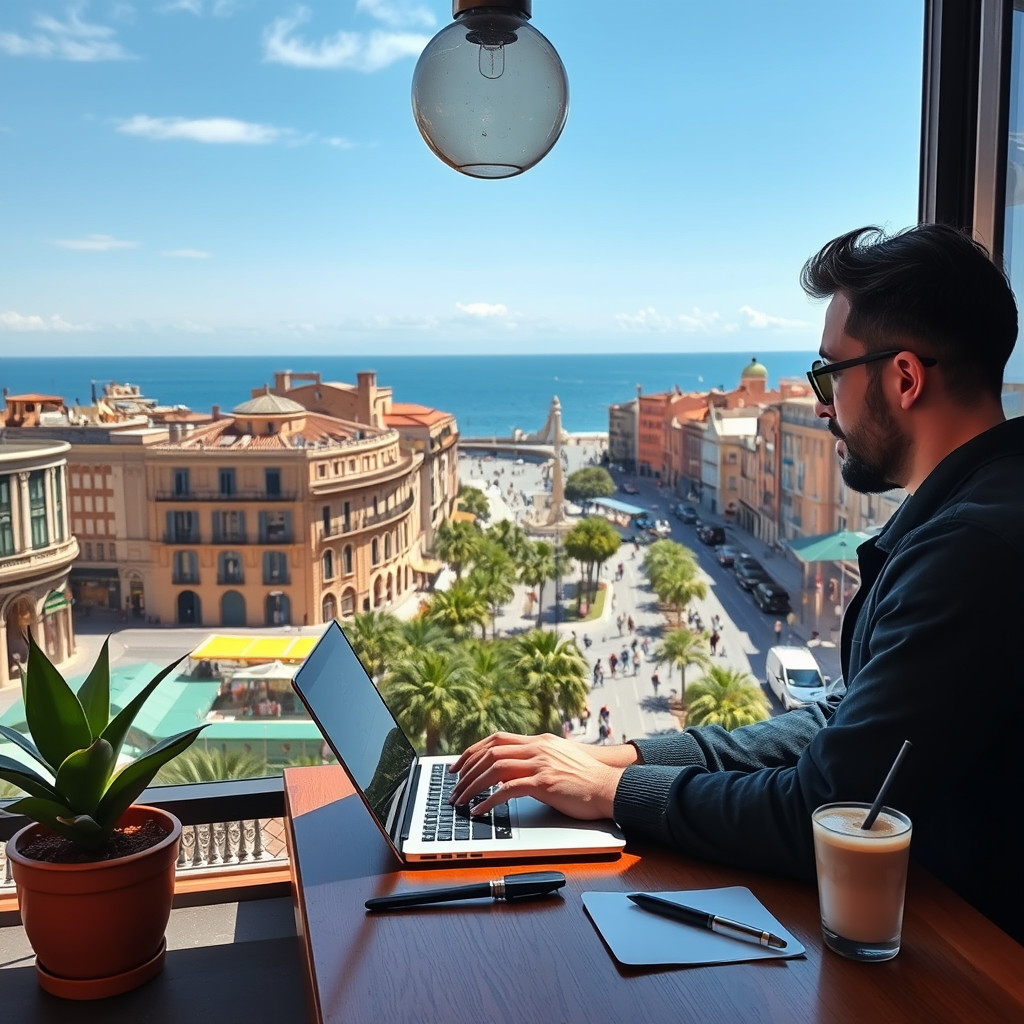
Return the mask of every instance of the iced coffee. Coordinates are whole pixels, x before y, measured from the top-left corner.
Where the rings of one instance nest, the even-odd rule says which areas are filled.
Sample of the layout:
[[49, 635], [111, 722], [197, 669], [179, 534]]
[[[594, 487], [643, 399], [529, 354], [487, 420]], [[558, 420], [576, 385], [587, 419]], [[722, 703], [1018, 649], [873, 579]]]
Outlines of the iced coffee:
[[861, 827], [871, 806], [865, 803], [834, 803], [821, 806], [813, 812], [812, 820], [823, 936], [826, 944], [836, 952], [855, 960], [870, 961], [889, 960], [899, 952], [911, 831], [910, 818], [888, 807], [883, 808], [869, 831]]

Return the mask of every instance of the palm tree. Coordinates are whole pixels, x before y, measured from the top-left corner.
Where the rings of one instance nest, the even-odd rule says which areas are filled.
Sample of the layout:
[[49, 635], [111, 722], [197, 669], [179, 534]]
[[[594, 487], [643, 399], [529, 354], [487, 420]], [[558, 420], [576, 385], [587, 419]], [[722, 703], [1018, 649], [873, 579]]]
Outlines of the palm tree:
[[433, 755], [444, 752], [450, 737], [467, 717], [475, 712], [480, 702], [480, 688], [474, 680], [464, 653], [457, 648], [439, 650], [419, 649], [397, 663], [384, 679], [380, 688], [381, 695], [410, 738], [423, 737], [426, 754]]
[[598, 517], [590, 517], [581, 520], [565, 535], [564, 547], [567, 554], [576, 561], [580, 562], [583, 579], [577, 603], [578, 607], [585, 591], [593, 601], [597, 589], [596, 580], [600, 566], [617, 551], [621, 543], [621, 539], [617, 531], [606, 519]]
[[659, 570], [657, 582], [652, 584], [660, 602], [670, 607], [675, 613], [677, 627], [681, 625], [683, 611], [692, 599], [706, 597], [707, 587], [699, 575], [699, 571], [695, 563], [685, 559], [681, 559]]
[[543, 731], [559, 732], [556, 709], [566, 716], [576, 716], [582, 711], [588, 697], [588, 665], [572, 640], [562, 640], [557, 633], [533, 630], [514, 641], [510, 651], [513, 667], [523, 678], [536, 703], [538, 727]]
[[396, 647], [401, 627], [398, 619], [391, 613], [371, 610], [357, 615], [349, 622], [344, 623], [342, 627], [357, 656], [368, 673], [377, 681], [386, 672]]
[[703, 678], [691, 685], [689, 696], [690, 700], [687, 721], [688, 725], [719, 725], [730, 731], [737, 728], [767, 719], [770, 713], [768, 700], [760, 687], [748, 673], [731, 668], [713, 666]]
[[423, 616], [429, 621], [436, 623], [456, 640], [462, 640], [470, 637], [474, 626], [479, 626], [485, 636], [488, 617], [488, 608], [486, 602], [479, 593], [464, 580], [458, 580], [448, 590], [435, 592], [430, 599]]
[[456, 749], [464, 749], [473, 743], [497, 731], [524, 733], [534, 727], [536, 712], [535, 703], [520, 677], [513, 670], [504, 645], [507, 641], [496, 643], [474, 643], [469, 653], [470, 670], [479, 688], [479, 703], [469, 710], [462, 722], [453, 728], [452, 740]]
[[537, 592], [537, 605], [538, 609], [537, 628], [542, 628], [543, 603], [544, 586], [547, 580], [554, 579], [556, 575], [556, 568], [552, 546], [545, 541], [538, 541], [531, 544], [520, 566], [519, 575], [520, 581]]
[[492, 625], [492, 639], [496, 634], [496, 620], [501, 607], [514, 597], [513, 583], [516, 573], [515, 567], [511, 557], [506, 550], [494, 541], [485, 539], [481, 543], [476, 553], [472, 570], [469, 577], [469, 585], [478, 592], [489, 608]]
[[457, 499], [458, 508], [475, 516], [480, 520], [485, 521], [490, 517], [490, 504], [483, 491], [470, 485], [460, 484]]
[[265, 759], [253, 753], [244, 751], [226, 751], [217, 747], [205, 748], [197, 745], [179, 755], [161, 769], [154, 780], [156, 784], [172, 785], [260, 777], [268, 774], [268, 767]]
[[440, 623], [422, 615], [400, 623], [395, 640], [395, 646], [391, 660], [392, 665], [422, 649], [439, 649], [451, 647], [454, 642], [453, 638]]
[[455, 522], [447, 520], [439, 526], [435, 536], [435, 549], [439, 558], [450, 565], [459, 580], [466, 566], [472, 562], [482, 538], [481, 532], [473, 523], [462, 521]]
[[696, 568], [696, 557], [692, 551], [683, 545], [669, 539], [660, 539], [648, 547], [643, 560], [643, 567], [653, 588], [657, 590], [658, 581], [666, 572], [683, 563], [691, 564]]
[[691, 665], [707, 670], [711, 669], [712, 661], [705, 636], [692, 633], [686, 629], [675, 629], [665, 633], [655, 650], [655, 657], [658, 663], [668, 663], [670, 674], [673, 666], [679, 666], [681, 673], [680, 693], [682, 702], [685, 708], [688, 697], [687, 693], [686, 672]]
[[487, 539], [495, 542], [505, 549], [515, 564], [520, 564], [527, 554], [530, 546], [530, 542], [523, 528], [510, 518], [499, 521], [488, 527], [484, 534]]

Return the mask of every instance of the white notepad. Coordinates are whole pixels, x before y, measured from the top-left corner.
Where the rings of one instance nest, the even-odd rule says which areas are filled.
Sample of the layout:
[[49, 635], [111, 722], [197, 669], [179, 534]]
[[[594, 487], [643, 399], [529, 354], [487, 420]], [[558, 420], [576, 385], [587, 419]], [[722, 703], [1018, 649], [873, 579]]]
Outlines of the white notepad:
[[662, 898], [773, 932], [787, 941], [787, 947], [782, 950], [765, 948], [751, 942], [735, 939], [648, 912], [631, 902], [623, 892], [588, 891], [581, 894], [585, 908], [616, 960], [627, 966], [660, 965], [704, 965], [796, 957], [804, 954], [805, 949], [760, 902], [749, 889], [741, 886], [716, 889], [651, 892]]

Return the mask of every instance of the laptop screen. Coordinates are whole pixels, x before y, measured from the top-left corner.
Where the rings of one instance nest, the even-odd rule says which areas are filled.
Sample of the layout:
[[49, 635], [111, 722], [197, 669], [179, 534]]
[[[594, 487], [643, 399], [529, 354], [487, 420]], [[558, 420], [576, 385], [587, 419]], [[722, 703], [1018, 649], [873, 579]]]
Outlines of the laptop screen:
[[295, 676], [293, 684], [328, 742], [344, 766], [383, 829], [397, 846], [402, 824], [401, 811], [406, 788], [410, 781], [416, 754], [360, 662], [336, 620], [328, 628]]

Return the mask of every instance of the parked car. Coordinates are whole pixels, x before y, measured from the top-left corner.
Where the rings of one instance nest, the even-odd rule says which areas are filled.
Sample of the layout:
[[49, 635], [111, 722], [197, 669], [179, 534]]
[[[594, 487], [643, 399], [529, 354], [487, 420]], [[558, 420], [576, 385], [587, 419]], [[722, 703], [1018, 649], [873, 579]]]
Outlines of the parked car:
[[700, 521], [697, 511], [693, 506], [680, 503], [678, 507], [678, 517], [684, 524], [691, 525], [697, 525]]
[[788, 614], [791, 610], [790, 598], [788, 592], [781, 586], [773, 581], [769, 580], [759, 582], [753, 586], [751, 593], [759, 608], [764, 612], [780, 614]]
[[655, 532], [661, 537], [667, 537], [671, 535], [671, 523], [665, 519], [660, 519], [655, 521], [654, 528]]
[[766, 682], [769, 688], [778, 698], [784, 709], [800, 707], [825, 698], [831, 679], [823, 675], [810, 649], [798, 646], [777, 646], [769, 649], [766, 659]]
[[638, 489], [635, 483], [631, 481], [627, 481], [620, 484], [620, 489], [625, 493], [634, 495], [638, 493]]
[[654, 528], [655, 523], [652, 517], [646, 514], [636, 516], [632, 521], [632, 524], [635, 529], [642, 530], [649, 530]]
[[726, 537], [724, 527], [705, 524], [698, 528], [697, 533], [698, 538], [705, 544], [713, 547], [725, 543]]
[[757, 584], [764, 581], [770, 581], [770, 577], [760, 562], [748, 555], [735, 557], [733, 569], [738, 583], [743, 589], [750, 591]]
[[718, 562], [723, 566], [728, 567], [732, 567], [736, 558], [742, 554], [742, 551], [734, 545], [728, 544], [721, 544], [715, 549]]

